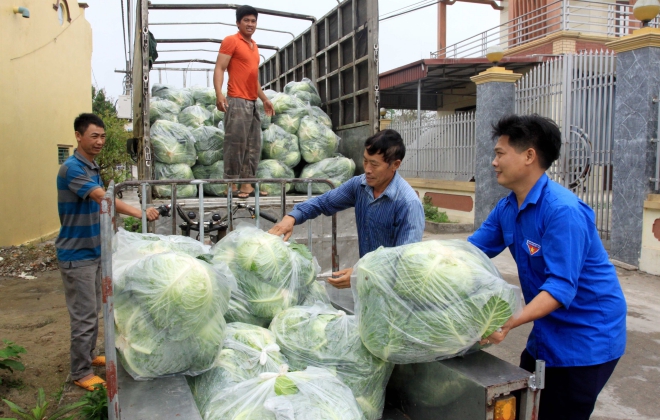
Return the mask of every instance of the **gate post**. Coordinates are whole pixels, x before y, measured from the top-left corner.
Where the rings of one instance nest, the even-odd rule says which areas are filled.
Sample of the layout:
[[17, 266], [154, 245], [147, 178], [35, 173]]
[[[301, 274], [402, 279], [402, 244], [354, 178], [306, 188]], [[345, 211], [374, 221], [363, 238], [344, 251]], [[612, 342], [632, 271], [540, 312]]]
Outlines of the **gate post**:
[[491, 164], [494, 158], [492, 135], [492, 125], [506, 115], [515, 113], [515, 84], [522, 76], [502, 67], [494, 66], [476, 76], [470, 78], [477, 86], [477, 102], [475, 131], [476, 139], [475, 186], [475, 205], [474, 228], [478, 229], [501, 198], [510, 192], [499, 185]]
[[635, 31], [632, 35], [621, 38], [606, 45], [617, 53], [616, 61], [617, 81], [614, 114], [614, 142], [612, 162], [613, 168], [612, 191], [612, 238], [610, 254], [611, 258], [639, 267], [642, 239], [643, 206], [648, 194], [654, 191], [650, 179], [658, 176], [655, 172], [656, 148], [652, 141], [656, 136], [659, 103], [653, 103], [660, 95], [660, 29], [644, 28]]

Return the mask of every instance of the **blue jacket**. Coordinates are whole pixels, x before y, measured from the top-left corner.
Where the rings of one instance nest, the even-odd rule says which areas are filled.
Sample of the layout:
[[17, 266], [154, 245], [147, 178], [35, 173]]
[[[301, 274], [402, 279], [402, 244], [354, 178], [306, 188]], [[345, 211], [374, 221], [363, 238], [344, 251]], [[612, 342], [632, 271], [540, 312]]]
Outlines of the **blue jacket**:
[[543, 290], [549, 293], [563, 306], [535, 322], [526, 347], [533, 357], [545, 360], [548, 367], [589, 366], [608, 362], [624, 355], [626, 340], [626, 302], [614, 268], [598, 234], [593, 210], [570, 191], [551, 180], [544, 174], [530, 191], [522, 205], [518, 208], [516, 196], [513, 192], [500, 201], [484, 223], [468, 240], [492, 258], [508, 247], [517, 265], [523, 294], [527, 304]]

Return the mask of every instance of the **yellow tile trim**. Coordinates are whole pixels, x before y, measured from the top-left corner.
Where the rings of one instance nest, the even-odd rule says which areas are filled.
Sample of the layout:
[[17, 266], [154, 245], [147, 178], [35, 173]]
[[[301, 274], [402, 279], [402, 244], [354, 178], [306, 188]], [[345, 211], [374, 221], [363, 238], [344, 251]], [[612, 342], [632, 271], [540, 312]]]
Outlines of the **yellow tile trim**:
[[615, 41], [610, 42], [606, 44], [607, 47], [612, 49], [617, 53], [629, 51], [647, 47], [656, 47], [660, 48], [660, 28], [654, 28], [646, 27], [634, 31], [633, 34], [620, 38]]
[[602, 36], [598, 35], [584, 34], [574, 31], [560, 31], [536, 40], [508, 49], [504, 53], [505, 56], [511, 56], [523, 51], [553, 42], [561, 39], [589, 41], [601, 42], [605, 43], [618, 39], [615, 37]]
[[494, 82], [516, 83], [522, 76], [522, 74], [515, 73], [511, 70], [508, 70], [503, 67], [494, 66], [481, 73], [477, 75], [470, 78], [477, 85], [485, 83]]
[[475, 192], [475, 182], [459, 181], [436, 180], [419, 178], [406, 178], [405, 180], [414, 188], [430, 189], [437, 190], [460, 191], [460, 192], [473, 193]]

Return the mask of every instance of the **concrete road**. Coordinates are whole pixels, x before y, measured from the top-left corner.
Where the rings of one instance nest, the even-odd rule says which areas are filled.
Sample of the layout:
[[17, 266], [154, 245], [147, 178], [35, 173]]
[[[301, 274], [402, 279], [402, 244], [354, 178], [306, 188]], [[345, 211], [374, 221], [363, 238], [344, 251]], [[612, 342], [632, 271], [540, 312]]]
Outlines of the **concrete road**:
[[[616, 268], [628, 305], [627, 327], [628, 335], [627, 350], [600, 396], [591, 420], [660, 420], [660, 277], [654, 276], [637, 271], [629, 271]], [[493, 346], [487, 351], [511, 363], [518, 364], [520, 353], [524, 347], [532, 324], [511, 331], [504, 342], [497, 346]], [[519, 285], [516, 265], [508, 250], [492, 260], [508, 283]], [[449, 234], [445, 235], [425, 234], [423, 240], [440, 239], [465, 239], [469, 234]]]

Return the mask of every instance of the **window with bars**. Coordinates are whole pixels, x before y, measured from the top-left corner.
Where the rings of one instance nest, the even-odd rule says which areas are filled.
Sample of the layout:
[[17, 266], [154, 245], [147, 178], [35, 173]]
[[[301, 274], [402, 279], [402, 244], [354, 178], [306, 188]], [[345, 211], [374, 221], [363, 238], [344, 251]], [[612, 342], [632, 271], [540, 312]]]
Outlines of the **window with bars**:
[[68, 146], [58, 146], [58, 164], [63, 164], [67, 159], [70, 156], [69, 151], [70, 147]]

